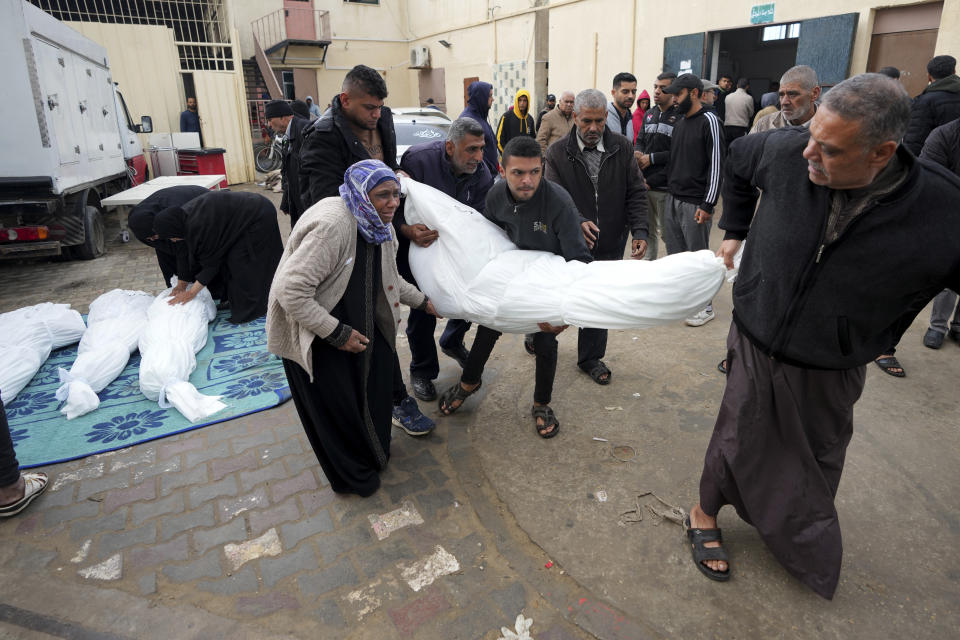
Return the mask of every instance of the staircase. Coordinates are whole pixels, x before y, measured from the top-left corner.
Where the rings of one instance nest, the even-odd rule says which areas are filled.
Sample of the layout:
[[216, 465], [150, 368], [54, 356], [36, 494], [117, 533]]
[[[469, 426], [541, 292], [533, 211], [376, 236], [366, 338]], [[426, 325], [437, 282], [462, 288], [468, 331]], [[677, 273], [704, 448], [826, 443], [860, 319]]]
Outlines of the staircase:
[[244, 59], [242, 63], [243, 69], [243, 74], [247, 100], [259, 100], [266, 99], [265, 96], [269, 95], [268, 89], [258, 66], [254, 58]]

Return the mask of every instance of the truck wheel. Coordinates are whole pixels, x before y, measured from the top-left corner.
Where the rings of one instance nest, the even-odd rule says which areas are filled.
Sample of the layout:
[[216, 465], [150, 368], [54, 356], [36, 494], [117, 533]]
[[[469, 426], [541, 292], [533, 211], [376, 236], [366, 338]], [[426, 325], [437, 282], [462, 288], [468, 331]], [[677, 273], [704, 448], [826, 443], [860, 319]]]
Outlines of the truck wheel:
[[105, 230], [101, 212], [95, 206], [87, 205], [84, 211], [84, 239], [83, 243], [72, 247], [72, 252], [77, 259], [90, 260], [102, 256], [105, 252]]

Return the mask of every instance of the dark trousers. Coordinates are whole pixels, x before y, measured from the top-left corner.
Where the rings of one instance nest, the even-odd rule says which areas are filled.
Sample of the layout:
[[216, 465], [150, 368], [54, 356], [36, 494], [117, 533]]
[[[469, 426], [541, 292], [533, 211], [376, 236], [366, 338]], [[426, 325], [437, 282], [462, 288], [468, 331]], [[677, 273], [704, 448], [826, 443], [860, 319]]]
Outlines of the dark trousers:
[[727, 147], [736, 139], [747, 134], [749, 130], [749, 127], [733, 126], [724, 126], [724, 137]]
[[6, 487], [12, 485], [17, 482], [20, 476], [19, 465], [18, 461], [16, 457], [4, 406], [0, 399], [0, 487]]
[[[439, 371], [439, 361], [434, 336], [437, 318], [423, 311], [411, 308], [406, 329], [406, 333], [411, 352], [410, 376], [430, 380], [437, 378]], [[463, 343], [464, 337], [472, 324], [468, 321], [456, 319], [449, 319], [439, 341], [441, 348], [450, 348], [455, 347]]]
[[[547, 404], [551, 401], [558, 354], [557, 338], [555, 334], [539, 332], [532, 335], [536, 360], [534, 402]], [[463, 383], [471, 385], [481, 382], [484, 367], [501, 333], [482, 325], [477, 327], [476, 335], [465, 367], [461, 379]]]
[[394, 405], [398, 405], [406, 398], [408, 394], [403, 381], [401, 369], [398, 356], [395, 351], [393, 357], [394, 362], [393, 385], [393, 389], [392, 393]]

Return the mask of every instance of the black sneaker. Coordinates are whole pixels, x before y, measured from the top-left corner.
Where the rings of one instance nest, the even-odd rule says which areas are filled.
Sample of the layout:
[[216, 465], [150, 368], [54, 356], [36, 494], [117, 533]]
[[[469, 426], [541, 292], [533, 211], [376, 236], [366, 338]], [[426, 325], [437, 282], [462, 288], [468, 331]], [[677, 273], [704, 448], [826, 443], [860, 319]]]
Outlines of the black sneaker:
[[923, 346], [933, 349], [941, 349], [944, 339], [944, 334], [931, 328], [929, 328], [926, 332], [923, 338]]
[[411, 377], [411, 384], [414, 394], [418, 399], [426, 401], [433, 401], [437, 399], [437, 393], [434, 385], [432, 381], [428, 379], [416, 377]]
[[469, 356], [469, 350], [467, 350], [463, 343], [461, 343], [454, 348], [441, 347], [442, 353], [458, 362], [459, 365], [462, 369], [466, 367], [467, 360]]
[[947, 337], [960, 345], [960, 330], [952, 329], [948, 331]]

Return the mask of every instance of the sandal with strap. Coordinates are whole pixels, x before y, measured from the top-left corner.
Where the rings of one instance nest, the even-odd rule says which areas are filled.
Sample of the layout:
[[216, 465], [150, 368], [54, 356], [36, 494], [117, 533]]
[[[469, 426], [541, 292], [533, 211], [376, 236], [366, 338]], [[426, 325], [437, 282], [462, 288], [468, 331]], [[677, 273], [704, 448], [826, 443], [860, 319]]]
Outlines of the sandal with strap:
[[[581, 370], [588, 374], [597, 384], [603, 385], [607, 385], [610, 383], [612, 376], [611, 370], [607, 367], [603, 361], [598, 360], [587, 368], [581, 367]], [[606, 375], [606, 378], [600, 377]]]
[[[892, 376], [901, 378], [907, 376], [904, 369], [895, 356], [876, 358], [875, 363], [886, 373]], [[899, 371], [894, 371], [894, 369], [899, 369]]]
[[36, 498], [43, 493], [48, 484], [48, 476], [44, 473], [40, 472], [22, 473], [24, 480], [24, 496], [19, 500], [13, 503], [0, 508], [0, 517], [8, 517], [16, 515], [23, 511]]
[[726, 358], [724, 359], [718, 363], [717, 368], [718, 371], [725, 375], [728, 373], [727, 360]]
[[[537, 435], [545, 439], [553, 438], [559, 431], [560, 425], [553, 410], [548, 406], [543, 406], [533, 405], [531, 412], [534, 419], [534, 424]], [[544, 425], [538, 425], [536, 419], [543, 419]], [[552, 426], [554, 428], [550, 431], [544, 431]]]
[[[721, 529], [705, 529], [691, 528], [689, 515], [684, 522], [691, 545], [691, 551], [694, 563], [701, 572], [709, 578], [716, 581], [728, 581], [730, 577], [729, 560], [723, 547], [705, 547], [703, 543], [712, 542], [722, 543]], [[718, 560], [726, 562], [728, 567], [726, 571], [715, 571], [703, 563], [709, 560]]]
[[[482, 381], [471, 391], [464, 390], [459, 380], [439, 397], [438, 407], [442, 415], [447, 416], [451, 415], [463, 406], [464, 401], [482, 388]], [[453, 408], [452, 403], [458, 401], [459, 405]]]

